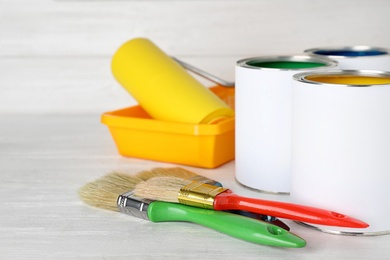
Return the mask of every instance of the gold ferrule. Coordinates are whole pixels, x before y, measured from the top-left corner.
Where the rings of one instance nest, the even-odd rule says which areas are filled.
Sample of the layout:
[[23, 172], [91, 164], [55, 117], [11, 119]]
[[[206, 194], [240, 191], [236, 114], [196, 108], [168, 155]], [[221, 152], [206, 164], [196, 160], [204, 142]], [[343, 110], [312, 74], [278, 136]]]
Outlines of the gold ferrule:
[[190, 184], [180, 189], [178, 196], [179, 203], [192, 206], [208, 209], [213, 209], [214, 198], [219, 194], [226, 191], [226, 188], [219, 187], [207, 184], [194, 181]]

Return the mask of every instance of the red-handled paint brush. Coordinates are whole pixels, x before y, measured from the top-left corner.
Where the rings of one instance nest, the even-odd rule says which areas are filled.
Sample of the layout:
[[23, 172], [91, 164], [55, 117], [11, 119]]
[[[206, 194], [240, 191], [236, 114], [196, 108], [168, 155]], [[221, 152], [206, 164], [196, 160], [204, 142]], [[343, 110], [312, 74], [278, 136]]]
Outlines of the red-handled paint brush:
[[244, 197], [234, 194], [231, 190], [195, 181], [186, 180], [174, 177], [155, 177], [137, 184], [134, 193], [138, 196], [154, 200], [178, 203], [203, 208], [218, 210], [243, 210], [260, 214], [263, 214], [280, 218], [284, 218], [308, 223], [324, 225], [354, 228], [365, 228], [369, 226], [367, 223], [349, 216], [331, 211], [297, 204]]
[[[214, 186], [223, 187], [222, 183], [217, 181], [195, 173], [181, 167], [170, 167], [168, 168], [158, 167], [149, 170], [142, 171], [133, 176], [144, 181], [154, 177], [175, 177], [187, 180], [195, 181], [209, 184]], [[288, 226], [283, 222], [275, 217], [261, 214], [256, 214], [256, 213], [239, 210], [235, 210], [231, 211], [229, 210], [228, 212], [241, 215], [260, 220], [267, 222], [280, 227], [286, 230], [290, 230], [289, 226]]]

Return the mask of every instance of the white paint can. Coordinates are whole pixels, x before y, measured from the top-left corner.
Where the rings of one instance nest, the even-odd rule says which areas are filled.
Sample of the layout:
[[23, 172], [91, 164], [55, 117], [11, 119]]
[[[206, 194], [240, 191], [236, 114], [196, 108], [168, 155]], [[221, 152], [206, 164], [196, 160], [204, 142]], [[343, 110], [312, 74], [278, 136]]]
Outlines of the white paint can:
[[366, 229], [356, 229], [311, 225], [307, 226], [330, 233], [352, 235], [375, 235], [390, 234], [390, 223], [388, 219], [390, 212], [390, 112], [390, 72], [370, 71], [339, 70], [335, 71], [300, 73], [294, 76], [292, 115], [292, 175], [291, 198], [293, 202], [341, 212], [365, 222], [371, 226]]
[[236, 167], [236, 178], [238, 182], [247, 187], [262, 191], [276, 193], [290, 193], [291, 136], [291, 112], [292, 76], [298, 72], [313, 71], [324, 69], [335, 68], [337, 63], [328, 59], [303, 55], [301, 56], [267, 56], [244, 59], [237, 62], [236, 67], [235, 105], [236, 113], [236, 151], [235, 155]]

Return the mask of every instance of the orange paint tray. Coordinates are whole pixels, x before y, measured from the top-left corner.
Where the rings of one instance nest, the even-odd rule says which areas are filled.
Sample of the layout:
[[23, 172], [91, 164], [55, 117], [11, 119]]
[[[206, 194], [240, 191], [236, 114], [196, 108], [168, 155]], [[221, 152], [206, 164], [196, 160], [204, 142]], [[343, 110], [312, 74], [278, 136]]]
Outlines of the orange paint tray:
[[[214, 168], [234, 159], [235, 147], [235, 118], [230, 118], [222, 121], [216, 124], [207, 125], [201, 124], [197, 125], [166, 122], [153, 119], [139, 106], [135, 106], [104, 113], [100, 119], [103, 124], [107, 125], [121, 155], [125, 156], [192, 166], [207, 168]], [[216, 90], [223, 91], [218, 87], [214, 87], [212, 91], [219, 95]], [[226, 89], [231, 93], [232, 89]]]

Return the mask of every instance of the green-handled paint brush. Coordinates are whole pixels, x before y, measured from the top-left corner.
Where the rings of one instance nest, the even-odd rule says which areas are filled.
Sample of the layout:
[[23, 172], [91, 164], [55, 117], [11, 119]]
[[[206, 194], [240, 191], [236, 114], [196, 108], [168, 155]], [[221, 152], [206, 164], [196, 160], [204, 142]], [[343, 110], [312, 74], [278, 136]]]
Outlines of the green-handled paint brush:
[[140, 179], [129, 175], [117, 173], [112, 173], [85, 185], [79, 190], [79, 194], [82, 200], [88, 204], [96, 207], [120, 212], [155, 222], [174, 221], [182, 221], [195, 223], [221, 232], [240, 239], [254, 243], [272, 246], [298, 248], [306, 246], [305, 240], [279, 227], [266, 222], [261, 221], [239, 215], [182, 205], [173, 203], [149, 200], [134, 196], [132, 191], [137, 183], [144, 182]]

